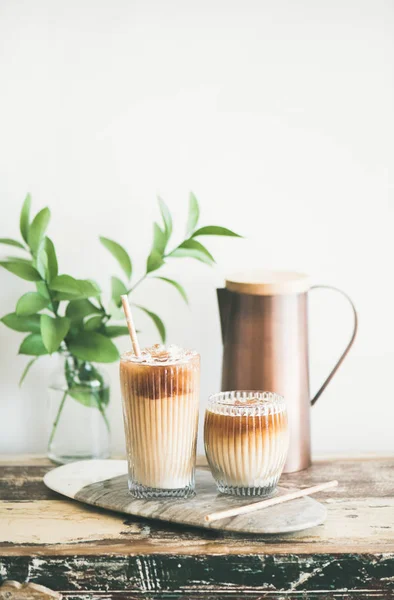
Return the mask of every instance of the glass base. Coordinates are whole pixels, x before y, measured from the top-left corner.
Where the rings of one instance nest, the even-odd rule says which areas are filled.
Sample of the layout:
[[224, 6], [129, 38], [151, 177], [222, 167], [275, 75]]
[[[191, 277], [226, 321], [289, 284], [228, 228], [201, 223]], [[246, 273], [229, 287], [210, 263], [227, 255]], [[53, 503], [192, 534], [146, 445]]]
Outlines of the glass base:
[[259, 487], [252, 487], [234, 486], [228, 485], [222, 482], [216, 481], [218, 489], [221, 494], [237, 496], [262, 497], [268, 498], [277, 495], [277, 481], [268, 485]]
[[89, 453], [73, 454], [59, 454], [59, 455], [49, 451], [47, 454], [48, 458], [55, 464], [65, 464], [77, 461], [85, 460], [98, 459], [107, 459], [110, 455], [109, 451], [103, 451], [102, 453], [94, 454]]
[[129, 481], [129, 492], [133, 497], [138, 498], [144, 499], [167, 498], [189, 498], [195, 496], [194, 483], [182, 488], [170, 489], [148, 487], [140, 484], [133, 483]]

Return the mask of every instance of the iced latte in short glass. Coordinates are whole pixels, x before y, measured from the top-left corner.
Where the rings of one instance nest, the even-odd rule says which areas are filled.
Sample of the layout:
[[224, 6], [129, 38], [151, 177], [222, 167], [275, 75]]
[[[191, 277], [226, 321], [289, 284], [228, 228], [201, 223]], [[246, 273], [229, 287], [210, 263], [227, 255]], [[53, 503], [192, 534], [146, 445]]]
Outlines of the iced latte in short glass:
[[121, 357], [120, 374], [129, 474], [129, 490], [133, 496], [143, 498], [168, 497], [187, 497], [193, 495], [199, 398], [200, 358], [196, 352], [173, 346], [156, 345], [142, 351], [140, 358], [130, 351]]
[[289, 440], [286, 408], [283, 397], [270, 392], [235, 391], [219, 393], [211, 396], [205, 416], [204, 435], [205, 448], [207, 459], [220, 493], [247, 496], [267, 496], [273, 493], [283, 469], [287, 453]]

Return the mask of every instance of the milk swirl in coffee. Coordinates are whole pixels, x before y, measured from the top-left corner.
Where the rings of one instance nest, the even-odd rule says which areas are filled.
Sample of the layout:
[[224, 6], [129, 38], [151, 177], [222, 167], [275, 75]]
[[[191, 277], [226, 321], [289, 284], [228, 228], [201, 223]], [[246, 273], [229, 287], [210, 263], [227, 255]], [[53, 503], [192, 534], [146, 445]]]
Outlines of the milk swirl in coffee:
[[121, 357], [120, 372], [129, 474], [129, 489], [132, 494], [139, 497], [158, 497], [163, 496], [184, 497], [193, 494], [199, 395], [200, 358], [197, 353], [174, 346], [155, 345], [142, 351], [140, 358], [130, 351]]
[[287, 415], [283, 398], [275, 394], [264, 392], [225, 392], [211, 396], [205, 418], [204, 437], [207, 459], [219, 489], [223, 493], [239, 495], [269, 495], [274, 491], [284, 466], [288, 445]]

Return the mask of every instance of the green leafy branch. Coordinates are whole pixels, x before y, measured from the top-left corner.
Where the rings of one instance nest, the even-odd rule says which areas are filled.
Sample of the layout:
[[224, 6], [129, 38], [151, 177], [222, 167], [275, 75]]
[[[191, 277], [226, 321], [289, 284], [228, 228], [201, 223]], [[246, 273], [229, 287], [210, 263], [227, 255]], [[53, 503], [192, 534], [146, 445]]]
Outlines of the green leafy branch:
[[[1, 238], [0, 243], [22, 250], [24, 256], [8, 256], [0, 262], [5, 269], [21, 278], [35, 284], [35, 291], [29, 291], [18, 300], [15, 310], [1, 319], [4, 325], [16, 331], [28, 334], [21, 343], [18, 353], [32, 356], [21, 377], [21, 383], [30, 368], [40, 356], [66, 350], [72, 358], [76, 382], [72, 382], [68, 372], [67, 379], [71, 396], [83, 403], [87, 402], [80, 388], [83, 382], [99, 375], [93, 367], [88, 369], [86, 364], [114, 362], [119, 358], [118, 350], [112, 339], [129, 333], [126, 326], [115, 322], [124, 319], [120, 311], [120, 295], [130, 294], [149, 277], [157, 279], [175, 288], [187, 303], [186, 291], [180, 283], [156, 273], [171, 259], [182, 258], [192, 258], [209, 265], [214, 265], [214, 259], [206, 247], [196, 239], [205, 236], [220, 236], [241, 237], [227, 228], [216, 226], [197, 227], [200, 213], [196, 196], [190, 195], [185, 239], [170, 251], [168, 247], [173, 231], [173, 221], [169, 208], [162, 199], [158, 199], [161, 221], [153, 225], [153, 242], [147, 261], [144, 275], [135, 282], [132, 281], [133, 271], [131, 258], [128, 253], [120, 244], [106, 237], [100, 237], [101, 242], [117, 261], [123, 272], [122, 278], [115, 276], [111, 277], [111, 292], [112, 304], [107, 309], [102, 302], [100, 285], [90, 279], [78, 279], [68, 274], [59, 274], [58, 261], [54, 244], [46, 234], [51, 215], [49, 208], [42, 209], [30, 220], [31, 198], [29, 194], [24, 201], [20, 216], [20, 228], [21, 240]], [[143, 306], [134, 305], [153, 321], [163, 342], [166, 338], [166, 330], [162, 319], [153, 311]], [[96, 399], [92, 403], [101, 410], [107, 399]]]
[[[112, 301], [115, 307], [119, 308], [121, 304], [120, 296], [125, 294], [129, 295], [142, 283], [149, 277], [162, 281], [174, 287], [179, 293], [185, 302], [188, 303], [188, 298], [184, 288], [178, 281], [157, 275], [157, 271], [163, 267], [168, 259], [181, 258], [192, 258], [211, 266], [215, 263], [214, 258], [205, 246], [195, 238], [203, 236], [219, 236], [242, 237], [228, 229], [220, 226], [205, 226], [197, 229], [200, 214], [199, 205], [195, 195], [191, 193], [189, 199], [189, 207], [185, 239], [172, 250], [167, 250], [173, 231], [173, 220], [169, 209], [165, 202], [159, 196], [158, 201], [162, 222], [153, 224], [153, 240], [151, 249], [146, 262], [145, 274], [132, 284], [132, 261], [126, 250], [116, 242], [105, 237], [100, 237], [100, 241], [118, 262], [126, 278], [120, 279], [116, 277], [111, 277]], [[142, 306], [133, 304], [149, 316], [155, 325], [163, 342], [166, 340], [166, 330], [162, 319], [155, 313]]]
[[[41, 210], [30, 223], [31, 198], [28, 194], [24, 202], [20, 217], [20, 232], [23, 241], [6, 238], [0, 239], [0, 243], [17, 248], [24, 251], [24, 256], [9, 256], [0, 263], [5, 269], [26, 280], [34, 283], [36, 289], [23, 295], [18, 301], [14, 312], [4, 316], [1, 320], [7, 327], [19, 332], [27, 333], [20, 346], [19, 353], [33, 357], [25, 367], [20, 382], [21, 385], [30, 369], [40, 356], [61, 351], [67, 351], [66, 366], [67, 387], [54, 422], [50, 439], [51, 444], [67, 395], [87, 406], [95, 406], [101, 413], [107, 425], [105, 408], [109, 401], [109, 391], [104, 385], [95, 390], [89, 385], [90, 381], [100, 382], [101, 374], [89, 361], [111, 362], [119, 357], [117, 348], [101, 328], [107, 315], [100, 301], [100, 288], [94, 281], [76, 279], [69, 275], [59, 275], [57, 258], [54, 244], [46, 234], [50, 218], [50, 212], [48, 208]], [[98, 331], [91, 327], [91, 319], [83, 319], [93, 314], [100, 315], [100, 323], [96, 323]]]
[[[0, 320], [7, 326], [16, 331], [29, 333], [20, 344], [19, 353], [37, 357], [56, 352], [62, 347], [82, 361], [111, 362], [118, 359], [118, 352], [116, 347], [106, 334], [105, 321], [108, 316], [100, 300], [101, 290], [95, 281], [77, 279], [69, 275], [58, 273], [58, 263], [54, 244], [46, 234], [51, 214], [48, 208], [42, 209], [30, 223], [30, 213], [31, 199], [29, 194], [23, 204], [20, 219], [20, 230], [23, 242], [8, 238], [0, 238], [0, 243], [19, 248], [25, 252], [25, 257], [9, 256], [0, 263], [7, 270], [27, 281], [34, 282], [36, 290], [25, 293], [17, 302], [15, 312], [6, 315]], [[92, 324], [91, 319], [84, 319], [93, 314], [98, 315], [100, 320]], [[67, 302], [63, 315], [59, 313], [62, 301]]]
[[[30, 369], [40, 356], [65, 351], [65, 379], [67, 383], [51, 431], [48, 447], [51, 446], [67, 396], [86, 406], [98, 408], [109, 430], [105, 409], [109, 402], [109, 389], [105, 386], [101, 373], [92, 363], [107, 363], [117, 361], [120, 355], [112, 339], [129, 333], [126, 326], [109, 322], [123, 317], [119, 311], [121, 294], [130, 294], [148, 277], [155, 273], [154, 277], [174, 287], [187, 303], [187, 295], [181, 284], [174, 280], [156, 274], [165, 264], [168, 259], [189, 257], [210, 265], [214, 263], [213, 255], [195, 238], [206, 235], [241, 237], [228, 229], [217, 226], [208, 226], [196, 229], [199, 218], [199, 207], [196, 197], [191, 193], [185, 239], [171, 251], [167, 250], [173, 229], [171, 213], [163, 200], [158, 198], [162, 224], [154, 223], [153, 242], [146, 264], [146, 273], [132, 284], [132, 261], [126, 250], [116, 242], [104, 237], [100, 238], [102, 244], [115, 257], [123, 272], [123, 280], [115, 276], [111, 277], [111, 293], [113, 306], [107, 310], [102, 302], [100, 286], [92, 279], [78, 279], [68, 274], [59, 274], [58, 260], [53, 242], [46, 234], [51, 215], [49, 208], [42, 209], [30, 220], [31, 196], [27, 196], [23, 204], [20, 216], [20, 228], [21, 240], [1, 238], [0, 243], [23, 251], [23, 256], [8, 256], [0, 262], [0, 266], [22, 279], [34, 283], [35, 289], [24, 294], [17, 302], [15, 311], [4, 316], [1, 320], [6, 326], [18, 332], [27, 333], [19, 348], [19, 353], [32, 357], [24, 369], [20, 381], [21, 385]], [[166, 338], [166, 330], [162, 319], [154, 312], [143, 306], [135, 305], [153, 321], [163, 342]]]

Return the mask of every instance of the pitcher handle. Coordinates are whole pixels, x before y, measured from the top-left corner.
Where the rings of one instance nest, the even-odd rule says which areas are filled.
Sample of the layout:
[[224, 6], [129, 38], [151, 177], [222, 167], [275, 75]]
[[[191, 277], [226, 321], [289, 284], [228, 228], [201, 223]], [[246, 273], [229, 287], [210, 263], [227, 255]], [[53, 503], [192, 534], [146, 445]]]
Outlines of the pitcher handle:
[[357, 332], [358, 328], [358, 317], [356, 309], [352, 301], [348, 295], [344, 292], [336, 287], [325, 285], [317, 285], [310, 288], [311, 289], [327, 289], [335, 291], [339, 293], [348, 300], [352, 308], [354, 317], [354, 325], [353, 332], [351, 338], [344, 351], [337, 362], [327, 378], [324, 382], [311, 401], [312, 407], [316, 402], [331, 380], [341, 365], [353, 344], [356, 337]]

